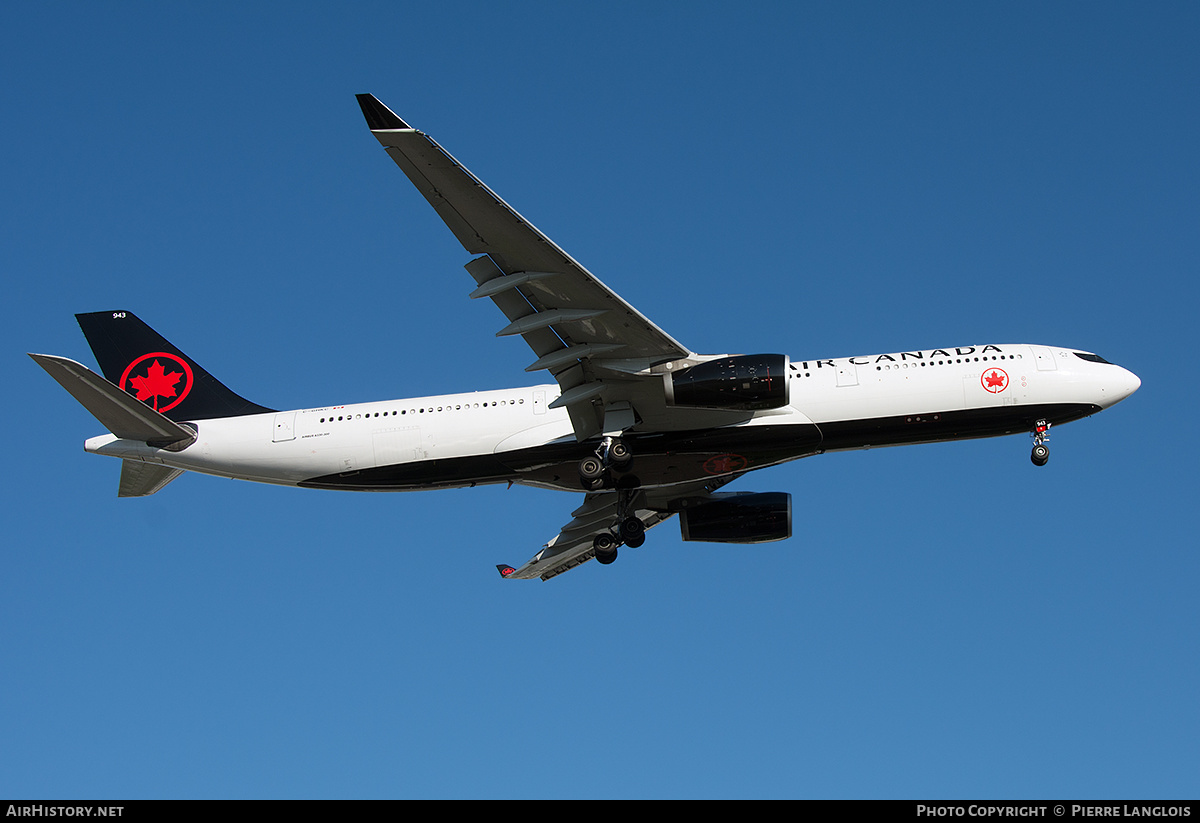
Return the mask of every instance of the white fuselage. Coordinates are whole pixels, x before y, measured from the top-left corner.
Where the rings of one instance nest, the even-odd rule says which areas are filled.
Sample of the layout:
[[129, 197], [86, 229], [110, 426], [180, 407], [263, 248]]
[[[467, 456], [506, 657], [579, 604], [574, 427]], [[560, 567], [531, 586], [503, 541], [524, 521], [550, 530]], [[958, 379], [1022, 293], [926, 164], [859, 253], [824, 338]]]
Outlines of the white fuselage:
[[[1037, 419], [1065, 423], [1108, 407], [1132, 394], [1141, 383], [1133, 373], [1111, 363], [1087, 361], [1073, 349], [1005, 344], [790, 362], [790, 404], [778, 409], [740, 414], [714, 413], [725, 422], [705, 427], [702, 437], [687, 429], [664, 433], [657, 429], [640, 442], [637, 426], [624, 433], [638, 455], [658, 454], [663, 468], [641, 476], [642, 486], [666, 485], [705, 475], [742, 472], [823, 451], [990, 436], [1030, 430]], [[86, 441], [86, 451], [208, 474], [276, 484], [386, 491], [510, 482], [578, 490], [578, 479], [569, 467], [590, 446], [576, 443], [566, 410], [549, 408], [561, 390], [552, 385], [355, 404], [195, 421], [198, 439], [183, 451], [173, 452], [106, 434]], [[714, 454], [730, 458], [713, 463]]]

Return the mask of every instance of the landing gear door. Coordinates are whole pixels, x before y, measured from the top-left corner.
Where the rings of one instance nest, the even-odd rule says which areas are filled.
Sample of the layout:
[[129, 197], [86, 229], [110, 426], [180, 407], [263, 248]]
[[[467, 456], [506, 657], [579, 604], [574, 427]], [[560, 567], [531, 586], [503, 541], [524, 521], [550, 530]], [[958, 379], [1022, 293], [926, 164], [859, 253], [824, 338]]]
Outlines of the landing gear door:
[[1056, 370], [1056, 362], [1052, 352], [1048, 347], [1042, 346], [1030, 346], [1039, 371], [1047, 371]]

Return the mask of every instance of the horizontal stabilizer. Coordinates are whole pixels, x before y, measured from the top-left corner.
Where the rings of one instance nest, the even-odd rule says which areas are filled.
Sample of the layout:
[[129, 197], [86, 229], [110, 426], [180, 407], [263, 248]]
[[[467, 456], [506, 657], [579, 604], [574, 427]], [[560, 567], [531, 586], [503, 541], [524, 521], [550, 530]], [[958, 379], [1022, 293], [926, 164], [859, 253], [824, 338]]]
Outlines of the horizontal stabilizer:
[[63, 357], [30, 353], [30, 357], [58, 382], [113, 434], [122, 439], [141, 441], [160, 448], [181, 443], [189, 443], [195, 439], [195, 432], [169, 419], [79, 363]]
[[152, 463], [145, 463], [135, 460], [123, 459], [118, 497], [141, 497], [156, 493], [180, 475], [182, 470]]

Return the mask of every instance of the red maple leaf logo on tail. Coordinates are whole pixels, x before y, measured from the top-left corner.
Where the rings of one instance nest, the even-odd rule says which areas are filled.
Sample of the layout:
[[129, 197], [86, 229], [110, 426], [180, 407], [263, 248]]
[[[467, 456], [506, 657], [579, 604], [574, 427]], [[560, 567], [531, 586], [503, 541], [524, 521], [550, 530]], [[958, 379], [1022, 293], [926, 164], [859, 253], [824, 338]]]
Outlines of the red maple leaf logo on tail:
[[176, 396], [176, 386], [180, 379], [184, 376], [182, 372], [166, 372], [164, 368], [156, 358], [150, 366], [146, 375], [131, 378], [128, 383], [136, 392], [137, 399], [144, 402], [154, 398], [153, 408], [158, 411], [158, 397], [171, 398]]

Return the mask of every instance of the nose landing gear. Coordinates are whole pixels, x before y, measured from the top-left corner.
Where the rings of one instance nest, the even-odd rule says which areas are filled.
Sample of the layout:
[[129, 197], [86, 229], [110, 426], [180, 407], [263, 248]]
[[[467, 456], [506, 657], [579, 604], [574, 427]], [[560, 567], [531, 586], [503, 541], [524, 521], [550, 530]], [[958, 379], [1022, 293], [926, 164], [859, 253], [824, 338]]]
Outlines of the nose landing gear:
[[1049, 448], [1045, 444], [1049, 437], [1048, 431], [1051, 425], [1045, 420], [1038, 420], [1031, 435], [1033, 442], [1033, 446], [1031, 454], [1031, 462], [1037, 466], [1044, 466], [1048, 462], [1049, 456]]

